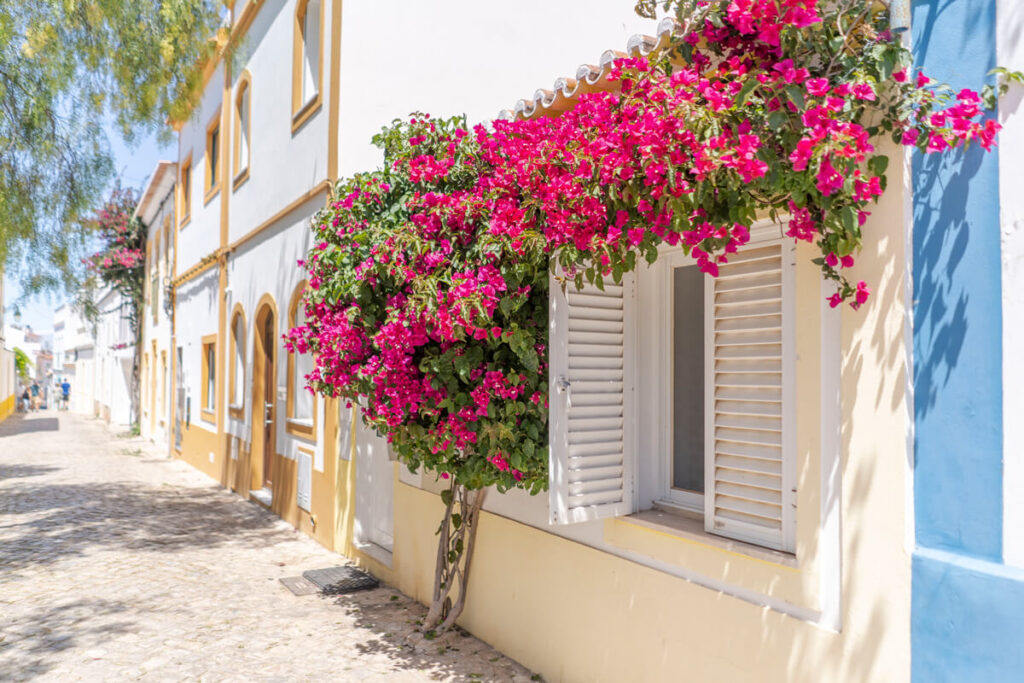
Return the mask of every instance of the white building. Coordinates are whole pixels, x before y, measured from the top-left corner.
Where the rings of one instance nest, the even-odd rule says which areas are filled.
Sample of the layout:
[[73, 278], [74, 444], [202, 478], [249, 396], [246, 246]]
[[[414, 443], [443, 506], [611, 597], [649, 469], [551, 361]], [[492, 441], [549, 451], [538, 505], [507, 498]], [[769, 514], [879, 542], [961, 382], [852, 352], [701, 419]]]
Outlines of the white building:
[[140, 321], [141, 333], [140, 386], [140, 429], [143, 436], [157, 443], [168, 444], [171, 420], [171, 385], [169, 381], [171, 368], [172, 336], [171, 306], [167, 294], [173, 267], [174, 247], [175, 180], [177, 173], [177, 163], [162, 160], [156, 167], [134, 213], [147, 228], [145, 299]]
[[92, 362], [95, 371], [93, 386], [94, 408], [93, 413], [112, 425], [129, 426], [132, 420], [132, 367], [136, 341], [132, 337], [127, 303], [121, 295], [112, 289], [106, 289], [97, 300], [99, 315], [96, 332], [95, 357]]
[[73, 304], [64, 304], [56, 309], [54, 315], [54, 369], [55, 385], [59, 387], [62, 380], [66, 380], [71, 386], [69, 410], [80, 413], [91, 415], [95, 414], [96, 406], [95, 340], [89, 324]]

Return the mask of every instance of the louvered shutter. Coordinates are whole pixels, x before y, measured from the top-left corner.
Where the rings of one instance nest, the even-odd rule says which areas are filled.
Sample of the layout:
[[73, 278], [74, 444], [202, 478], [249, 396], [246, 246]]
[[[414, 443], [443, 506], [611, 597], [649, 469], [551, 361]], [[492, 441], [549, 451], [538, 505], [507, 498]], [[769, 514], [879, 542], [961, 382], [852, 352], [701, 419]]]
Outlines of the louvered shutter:
[[791, 409], [793, 397], [792, 317], [794, 246], [776, 242], [753, 246], [735, 253], [706, 288], [706, 403], [705, 522], [707, 531], [773, 548], [792, 551], [795, 537], [795, 471]]
[[587, 285], [580, 291], [570, 282], [563, 292], [561, 283], [552, 278], [550, 293], [550, 426], [549, 431], [550, 523], [565, 524], [631, 513], [631, 485], [628, 477], [630, 444], [636, 430], [632, 412], [632, 381], [631, 338], [634, 333], [632, 276], [625, 276], [622, 286], [606, 285], [603, 290]]

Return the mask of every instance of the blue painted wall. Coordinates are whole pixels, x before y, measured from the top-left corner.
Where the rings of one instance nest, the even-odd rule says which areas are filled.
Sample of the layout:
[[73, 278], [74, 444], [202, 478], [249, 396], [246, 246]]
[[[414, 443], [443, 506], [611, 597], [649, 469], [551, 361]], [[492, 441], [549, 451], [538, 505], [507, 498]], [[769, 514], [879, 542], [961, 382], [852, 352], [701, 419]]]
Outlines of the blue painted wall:
[[[1024, 681], [1024, 572], [1002, 565], [1003, 476], [1001, 272], [997, 152], [988, 155], [977, 148], [961, 155], [916, 156], [913, 166], [914, 212], [914, 257], [915, 521], [917, 546], [912, 565], [911, 655], [913, 680], [923, 683]], [[978, 89], [995, 63], [996, 0], [913, 0], [912, 33], [915, 63], [937, 81]]]
[[[914, 371], [916, 427], [915, 442], [915, 520], [918, 544], [1001, 561], [1002, 549], [1002, 382], [1001, 278], [997, 152], [985, 153], [977, 147], [966, 153], [916, 156], [913, 166], [914, 206]], [[917, 0], [913, 5], [912, 25], [915, 62], [931, 77], [954, 87], [979, 89], [995, 63], [995, 0]]]

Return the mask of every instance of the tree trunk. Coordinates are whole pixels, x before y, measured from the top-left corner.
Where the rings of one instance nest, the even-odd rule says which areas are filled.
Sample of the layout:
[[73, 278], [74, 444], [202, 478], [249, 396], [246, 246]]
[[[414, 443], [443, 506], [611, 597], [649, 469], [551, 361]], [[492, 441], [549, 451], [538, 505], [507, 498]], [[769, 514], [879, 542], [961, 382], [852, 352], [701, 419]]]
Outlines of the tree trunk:
[[[468, 490], [453, 480], [449, 488], [441, 494], [446, 505], [445, 514], [438, 531], [439, 536], [432, 601], [424, 625], [425, 630], [443, 633], [452, 627], [464, 609], [468, 588], [469, 577], [479, 517], [487, 489]], [[455, 603], [451, 602], [454, 591]]]

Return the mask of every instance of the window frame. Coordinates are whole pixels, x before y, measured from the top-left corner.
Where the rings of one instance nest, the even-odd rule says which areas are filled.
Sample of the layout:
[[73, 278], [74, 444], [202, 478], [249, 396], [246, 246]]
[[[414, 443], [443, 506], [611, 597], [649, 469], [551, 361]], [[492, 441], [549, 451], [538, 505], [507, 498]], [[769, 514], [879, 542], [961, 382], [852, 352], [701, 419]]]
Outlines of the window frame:
[[[244, 415], [245, 395], [245, 363], [246, 339], [248, 331], [244, 311], [241, 304], [236, 304], [231, 317], [231, 324], [229, 332], [230, 338], [229, 397], [229, 414], [236, 419], [243, 419]], [[237, 392], [238, 367], [237, 356], [241, 352], [242, 356], [241, 368], [242, 372], [242, 383], [241, 390]], [[236, 324], [241, 321], [243, 337], [240, 342], [236, 333]]]
[[191, 216], [191, 205], [192, 199], [191, 195], [192, 185], [192, 166], [193, 158], [190, 152], [183, 161], [179, 170], [179, 197], [180, 207], [179, 228], [183, 228], [190, 222]]
[[[207, 125], [205, 136], [204, 159], [204, 205], [209, 203], [219, 192], [223, 173], [223, 137], [221, 127], [221, 113], [219, 108]], [[212, 141], [213, 136], [216, 135], [216, 155], [211, 159]]]
[[[250, 72], [246, 69], [240, 75], [233, 101], [233, 120], [232, 124], [233, 134], [233, 170], [232, 191], [236, 191], [250, 175], [252, 144], [252, 81]], [[245, 96], [245, 117], [248, 124], [245, 128], [245, 160], [242, 159], [242, 100]]]
[[[781, 235], [778, 226], [768, 226], [760, 230], [752, 230], [752, 238], [742, 249], [754, 249], [780, 244], [783, 265], [780, 281], [782, 287], [781, 436], [783, 502], [782, 543], [780, 548], [756, 534], [715, 531], [711, 518], [713, 501], [706, 484], [704, 494], [673, 490], [673, 372], [663, 372], [657, 377], [648, 378], [657, 383], [660, 432], [655, 453], [638, 452], [638, 468], [654, 467], [658, 490], [653, 507], [677, 511], [703, 523], [707, 534], [727, 538], [771, 551], [789, 554], [795, 552], [796, 516], [787, 507], [786, 482], [795, 482], [798, 456], [795, 439], [796, 424], [795, 405], [795, 271], [792, 263], [795, 245]], [[693, 263], [677, 249], [663, 247], [656, 267], [660, 268], [654, 315], [650, 319], [657, 327], [647, 326], [639, 332], [657, 337], [659, 368], [673, 368], [673, 294], [672, 279], [674, 268]], [[715, 453], [714, 392], [714, 310], [715, 280], [708, 275], [704, 281], [704, 382], [705, 406], [704, 463], [706, 482], [713, 479]], [[640, 306], [649, 305], [641, 293]]]
[[325, 0], [319, 0], [319, 10], [318, 31], [319, 35], [317, 61], [316, 93], [309, 95], [303, 92], [305, 82], [303, 69], [306, 52], [305, 21], [310, 0], [297, 0], [293, 24], [292, 104], [292, 133], [294, 134], [321, 108], [323, 83], [324, 29], [326, 6]]
[[[315, 440], [318, 418], [318, 398], [315, 393], [312, 397], [311, 414], [311, 419], [297, 418], [295, 414], [296, 383], [298, 379], [296, 369], [296, 353], [288, 352], [287, 357], [287, 371], [286, 375], [287, 385], [285, 421], [285, 429], [290, 434], [311, 440]], [[299, 305], [301, 305], [302, 295], [307, 286], [307, 281], [303, 280], [297, 286], [292, 295], [288, 310], [288, 329], [294, 328]]]
[[201, 347], [202, 351], [201, 365], [202, 369], [201, 401], [200, 406], [201, 418], [209, 422], [216, 422], [216, 398], [217, 376], [216, 368], [217, 356], [217, 334], [202, 337]]

